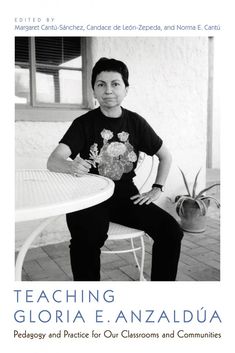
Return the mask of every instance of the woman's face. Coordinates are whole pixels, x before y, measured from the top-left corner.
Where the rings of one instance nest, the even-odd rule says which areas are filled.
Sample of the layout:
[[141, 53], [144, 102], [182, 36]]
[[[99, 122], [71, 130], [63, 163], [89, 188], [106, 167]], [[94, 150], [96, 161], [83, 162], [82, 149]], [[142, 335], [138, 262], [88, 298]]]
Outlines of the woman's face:
[[104, 71], [97, 75], [96, 80], [94, 86], [94, 96], [98, 101], [101, 107], [105, 109], [111, 109], [120, 106], [128, 91], [128, 87], [126, 87], [124, 82], [120, 73]]

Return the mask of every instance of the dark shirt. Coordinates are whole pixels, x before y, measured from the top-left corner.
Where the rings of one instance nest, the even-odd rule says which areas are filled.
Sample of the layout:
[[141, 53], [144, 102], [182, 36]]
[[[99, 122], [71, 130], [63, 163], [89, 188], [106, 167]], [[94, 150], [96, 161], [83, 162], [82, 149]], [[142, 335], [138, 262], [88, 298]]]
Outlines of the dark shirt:
[[82, 159], [90, 160], [92, 164], [91, 173], [99, 174], [110, 178], [115, 181], [121, 180], [124, 181], [130, 181], [135, 175], [134, 170], [136, 166], [139, 152], [144, 152], [149, 155], [154, 155], [160, 148], [162, 144], [162, 140], [151, 127], [144, 118], [137, 114], [126, 109], [122, 108], [122, 115], [118, 118], [112, 118], [106, 117], [101, 111], [99, 107], [75, 119], [59, 143], [65, 143], [70, 149], [72, 153], [70, 157], [74, 159], [79, 153]]

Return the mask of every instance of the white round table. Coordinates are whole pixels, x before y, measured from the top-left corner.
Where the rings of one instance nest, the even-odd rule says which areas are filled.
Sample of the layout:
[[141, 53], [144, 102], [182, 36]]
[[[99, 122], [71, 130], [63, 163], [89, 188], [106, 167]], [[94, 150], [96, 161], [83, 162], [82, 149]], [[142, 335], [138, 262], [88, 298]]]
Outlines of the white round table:
[[80, 177], [75, 177], [71, 175], [63, 173], [56, 173], [45, 170], [17, 170], [15, 180], [16, 184], [15, 189], [16, 193], [15, 202], [16, 206], [15, 219], [16, 222], [26, 221], [40, 219], [44, 219], [40, 225], [27, 237], [19, 252], [16, 263], [16, 280], [21, 280], [22, 267], [25, 256], [30, 246], [34, 240], [51, 221], [61, 214], [69, 213], [90, 207], [100, 203], [112, 196], [114, 189], [114, 184], [112, 180], [98, 175], [90, 174]]

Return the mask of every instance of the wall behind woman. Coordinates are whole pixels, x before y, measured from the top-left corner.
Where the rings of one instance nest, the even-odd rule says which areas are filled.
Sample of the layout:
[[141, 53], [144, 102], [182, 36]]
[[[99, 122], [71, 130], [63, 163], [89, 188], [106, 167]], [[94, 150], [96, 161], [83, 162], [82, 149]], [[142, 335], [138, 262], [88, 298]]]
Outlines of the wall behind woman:
[[[192, 180], [199, 168], [203, 167], [198, 187], [205, 185], [206, 147], [207, 111], [208, 69], [208, 39], [203, 37], [96, 37], [92, 39], [92, 60], [94, 64], [101, 56], [113, 57], [124, 61], [130, 69], [130, 87], [128, 95], [123, 103], [124, 107], [137, 112], [145, 118], [163, 139], [173, 155], [173, 165], [167, 183], [165, 192], [160, 201], [160, 205], [175, 215], [174, 207], [168, 201], [167, 196], [175, 195], [179, 192], [185, 192], [178, 166], [185, 171], [188, 178]], [[71, 122], [29, 122], [17, 121], [16, 126], [16, 168], [45, 168], [47, 157], [56, 146], [60, 138], [69, 126]], [[64, 240], [66, 232], [66, 227], [62, 216], [62, 221], [49, 229], [50, 235], [46, 231], [39, 240], [38, 244]], [[18, 231], [17, 244], [21, 244], [24, 231]], [[51, 114], [52, 118], [57, 113], [44, 110], [44, 114]], [[71, 115], [71, 111], [64, 111], [64, 116]], [[27, 225], [17, 225], [22, 230]], [[16, 115], [20, 113], [16, 111]]]

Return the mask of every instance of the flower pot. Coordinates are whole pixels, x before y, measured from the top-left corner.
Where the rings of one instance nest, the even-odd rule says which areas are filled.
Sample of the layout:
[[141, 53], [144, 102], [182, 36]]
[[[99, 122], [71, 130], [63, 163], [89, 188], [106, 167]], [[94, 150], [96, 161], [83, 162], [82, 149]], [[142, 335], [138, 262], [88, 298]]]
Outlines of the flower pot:
[[[181, 220], [181, 227], [183, 231], [194, 233], [200, 233], [205, 231], [206, 227], [206, 215], [202, 215], [201, 211], [198, 205], [192, 200], [186, 200], [183, 205], [183, 215], [180, 216]], [[208, 203], [206, 202], [205, 202], [207, 206], [208, 208]]]

